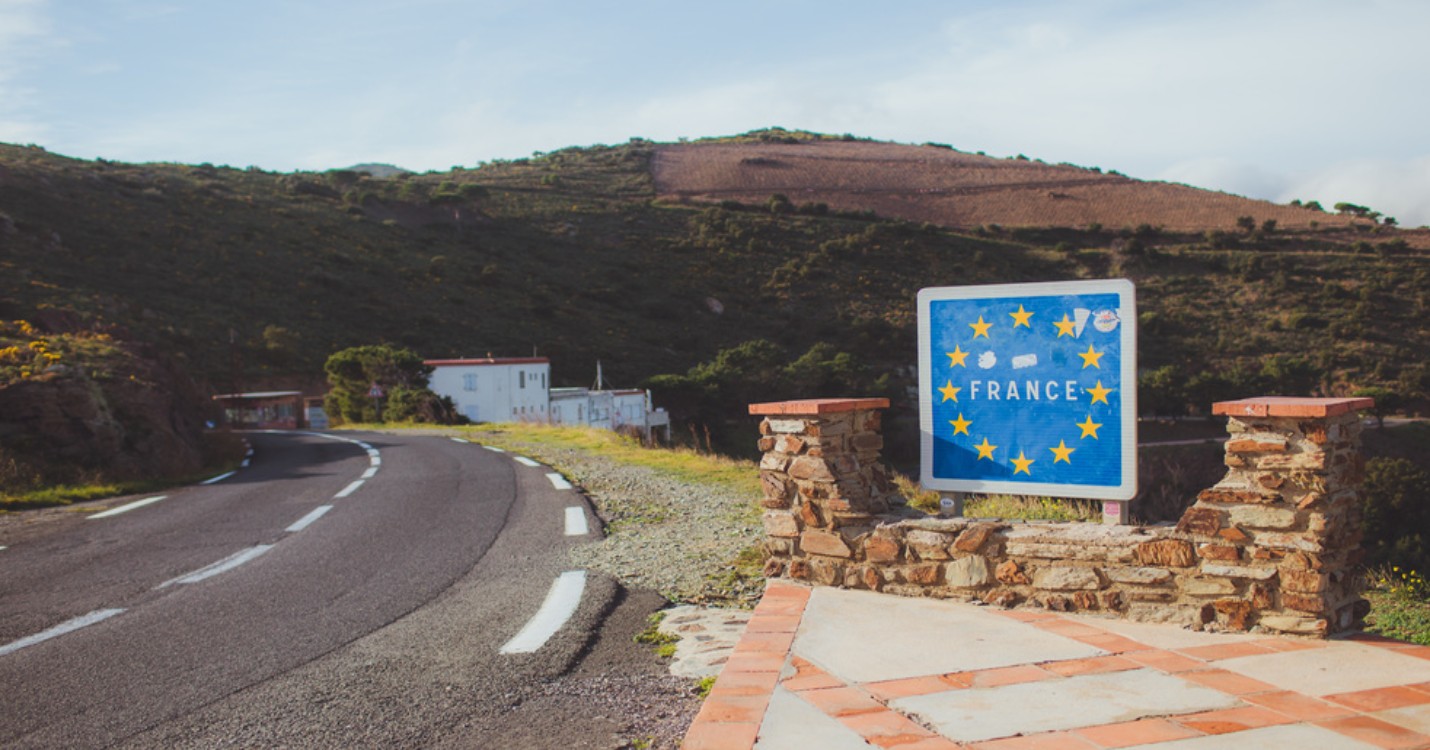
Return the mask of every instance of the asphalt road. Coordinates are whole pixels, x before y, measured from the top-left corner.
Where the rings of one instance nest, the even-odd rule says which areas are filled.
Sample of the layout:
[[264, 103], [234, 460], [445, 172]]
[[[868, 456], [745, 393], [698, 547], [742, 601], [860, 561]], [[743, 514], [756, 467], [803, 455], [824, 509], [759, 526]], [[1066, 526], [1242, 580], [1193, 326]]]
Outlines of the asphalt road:
[[[254, 433], [252, 465], [219, 483], [170, 491], [164, 499], [112, 516], [57, 515], [39, 531], [0, 526], [0, 530], [0, 747], [217, 747], [290, 746], [619, 747], [635, 712], [611, 701], [623, 691], [639, 703], [663, 678], [653, 656], [629, 641], [661, 600], [650, 594], [624, 592], [614, 581], [588, 573], [570, 620], [531, 653], [501, 653], [540, 609], [565, 566], [566, 546], [589, 542], [593, 534], [567, 535], [568, 512], [585, 518], [595, 534], [598, 526], [579, 494], [553, 485], [546, 467], [522, 465], [509, 456], [443, 438], [344, 433], [353, 443], [314, 435]], [[78, 622], [71, 632], [36, 640]]]

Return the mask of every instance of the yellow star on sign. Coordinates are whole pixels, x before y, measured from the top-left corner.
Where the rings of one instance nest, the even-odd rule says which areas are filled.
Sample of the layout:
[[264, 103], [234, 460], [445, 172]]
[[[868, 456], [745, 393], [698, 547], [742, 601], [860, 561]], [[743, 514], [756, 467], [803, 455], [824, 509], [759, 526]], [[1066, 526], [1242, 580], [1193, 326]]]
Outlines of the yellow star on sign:
[[988, 331], [992, 324], [984, 321], [981, 315], [980, 315], [977, 322], [968, 324], [972, 328], [974, 329], [974, 338], [981, 336], [985, 338], [989, 338]]
[[969, 353], [963, 351], [957, 344], [954, 351], [946, 353], [950, 360], [950, 367], [957, 366], [962, 366], [966, 368], [966, 358]]
[[982, 444], [973, 446], [977, 449], [979, 454], [978, 457], [979, 460], [986, 458], [993, 461], [993, 451], [996, 450], [997, 446], [991, 445], [986, 437], [985, 437]]
[[949, 422], [954, 428], [954, 435], [960, 434], [969, 435], [968, 428], [971, 424], [971, 420], [966, 420], [960, 412], [958, 418]]
[[962, 388], [953, 386], [950, 379], [944, 387], [939, 388], [939, 390], [943, 396], [943, 401], [945, 402], [951, 400], [957, 403], [958, 399], [957, 397]]
[[1031, 475], [1029, 468], [1034, 461], [1025, 457], [1024, 452], [1020, 449], [1019, 457], [1010, 460], [1015, 466], [1014, 475], [1021, 473]]
[[1100, 439], [1097, 434], [1097, 430], [1103, 424], [1093, 422], [1090, 414], [1083, 423], [1076, 424], [1082, 431], [1080, 439], [1091, 436], [1095, 439]]
[[1110, 405], [1107, 399], [1107, 394], [1116, 389], [1104, 388], [1099, 379], [1094, 387], [1085, 390], [1092, 395], [1092, 403], [1095, 404], [1099, 402]]
[[1075, 336], [1075, 329], [1076, 323], [1068, 318], [1068, 315], [1065, 313], [1061, 321], [1056, 321], [1052, 324], [1058, 328], [1058, 339], [1064, 335], [1071, 336]]
[[1100, 369], [1099, 359], [1104, 356], [1105, 352], [1096, 352], [1093, 346], [1090, 343], [1088, 351], [1076, 354], [1083, 359], [1083, 370], [1090, 366]]
[[1008, 314], [1014, 318], [1014, 328], [1022, 326], [1031, 328], [1030, 319], [1033, 313], [1025, 310], [1021, 303], [1018, 311]]
[[1070, 463], [1070, 455], [1075, 449], [1067, 447], [1064, 440], [1060, 440], [1059, 446], [1048, 449], [1056, 455], [1053, 463], [1062, 462]]

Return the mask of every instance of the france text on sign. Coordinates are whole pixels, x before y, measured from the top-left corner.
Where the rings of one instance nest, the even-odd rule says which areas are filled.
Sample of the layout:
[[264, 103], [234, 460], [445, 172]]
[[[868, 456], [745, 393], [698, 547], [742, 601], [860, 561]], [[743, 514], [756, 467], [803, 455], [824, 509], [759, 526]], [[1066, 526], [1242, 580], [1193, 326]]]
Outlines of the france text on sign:
[[922, 289], [918, 296], [922, 484], [933, 490], [1129, 500], [1136, 492], [1136, 315], [1133, 283], [1125, 279]]

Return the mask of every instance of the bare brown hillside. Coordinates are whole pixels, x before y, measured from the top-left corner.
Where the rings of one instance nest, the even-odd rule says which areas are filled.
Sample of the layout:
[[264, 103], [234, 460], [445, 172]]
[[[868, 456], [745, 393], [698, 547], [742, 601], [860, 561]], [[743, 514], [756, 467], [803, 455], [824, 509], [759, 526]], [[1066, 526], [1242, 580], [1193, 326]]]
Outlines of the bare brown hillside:
[[1095, 223], [1114, 229], [1147, 224], [1173, 231], [1194, 231], [1235, 228], [1237, 218], [1250, 215], [1259, 223], [1273, 219], [1281, 229], [1329, 228], [1352, 224], [1349, 217], [1169, 183], [1144, 181], [1070, 165], [1054, 165], [1022, 159], [1002, 159], [965, 153], [946, 148], [863, 141], [814, 140], [798, 143], [697, 143], [662, 145], [656, 149], [653, 167], [656, 189], [661, 197], [701, 201], [733, 200], [759, 204], [778, 192], [797, 204], [824, 203], [834, 210], [872, 210], [880, 215], [956, 227], [987, 225], [1084, 227]]

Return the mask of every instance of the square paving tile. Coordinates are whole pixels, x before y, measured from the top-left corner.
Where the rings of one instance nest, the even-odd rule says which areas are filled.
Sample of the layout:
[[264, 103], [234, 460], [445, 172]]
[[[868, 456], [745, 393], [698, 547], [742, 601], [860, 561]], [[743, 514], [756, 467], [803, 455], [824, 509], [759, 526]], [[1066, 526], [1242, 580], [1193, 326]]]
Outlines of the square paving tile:
[[1359, 741], [1331, 731], [1304, 724], [1292, 724], [1195, 738], [1142, 746], [1159, 750], [1367, 750], [1377, 749], [1375, 745]]
[[970, 742], [1011, 736], [1126, 722], [1146, 717], [1196, 713], [1242, 705], [1235, 697], [1148, 669], [1112, 673], [1087, 675], [991, 688], [974, 688], [892, 700], [889, 707], [910, 714], [955, 741]]
[[850, 682], [870, 682], [1105, 655], [1105, 651], [971, 605], [938, 600], [904, 598], [870, 592], [820, 588], [813, 591], [794, 645], [794, 653], [824, 667], [828, 671]]
[[777, 688], [771, 697], [769, 710], [759, 730], [759, 737], [754, 746], [755, 750], [806, 750], [810, 748], [826, 748], [830, 750], [867, 750], [870, 746], [860, 735], [799, 697], [781, 688]]
[[1418, 683], [1430, 680], [1430, 662], [1384, 648], [1353, 642], [1334, 642], [1324, 648], [1232, 658], [1216, 662], [1216, 667], [1239, 673], [1283, 689], [1319, 696]]
[[1422, 734], [1430, 735], [1430, 705], [1419, 705], [1377, 712], [1371, 715], [1375, 718], [1398, 725]]

